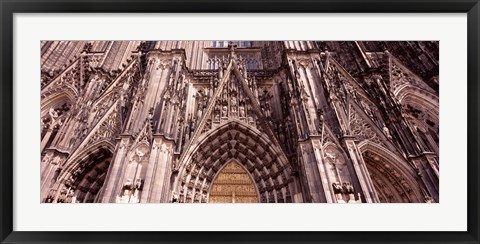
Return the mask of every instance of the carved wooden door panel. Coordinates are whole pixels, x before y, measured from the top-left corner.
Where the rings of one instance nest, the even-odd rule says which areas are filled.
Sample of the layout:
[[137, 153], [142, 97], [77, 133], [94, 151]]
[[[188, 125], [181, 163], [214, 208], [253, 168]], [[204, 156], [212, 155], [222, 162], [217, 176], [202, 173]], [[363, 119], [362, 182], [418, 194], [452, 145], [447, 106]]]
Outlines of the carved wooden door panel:
[[254, 183], [248, 172], [241, 166], [237, 162], [231, 161], [220, 172], [212, 185], [209, 196], [209, 203], [259, 203], [259, 198]]

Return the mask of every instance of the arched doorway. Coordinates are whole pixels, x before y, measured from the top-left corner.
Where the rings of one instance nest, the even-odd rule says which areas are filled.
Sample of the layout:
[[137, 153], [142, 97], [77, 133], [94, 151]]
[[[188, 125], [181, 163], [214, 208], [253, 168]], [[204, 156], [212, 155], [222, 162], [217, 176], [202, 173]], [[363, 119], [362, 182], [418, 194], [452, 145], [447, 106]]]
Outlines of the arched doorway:
[[413, 168], [410, 167], [406, 161], [402, 160], [386, 149], [378, 145], [371, 143], [367, 143], [360, 146], [362, 156], [379, 199], [380, 203], [414, 203], [423, 202], [422, 191], [419, 185], [419, 181]]
[[50, 203], [90, 203], [97, 202], [98, 197], [105, 181], [108, 169], [113, 155], [110, 148], [101, 146], [89, 151], [88, 149], [86, 155], [81, 155], [81, 159], [73, 163], [69, 166], [64, 166], [61, 175], [59, 175], [57, 184], [49, 192], [45, 202]]
[[209, 195], [208, 203], [258, 203], [259, 199], [257, 191], [254, 183], [251, 177], [247, 171], [239, 164], [234, 161], [230, 161], [218, 174], [212, 185]]
[[204, 203], [208, 202], [213, 183], [225, 165], [233, 161], [242, 167], [252, 179], [252, 183], [258, 191], [258, 202], [265, 203], [274, 203], [293, 202], [292, 194], [296, 194], [297, 186], [288, 161], [279, 148], [272, 143], [265, 134], [241, 121], [230, 121], [199, 137], [195, 147], [188, 151], [184, 158], [180, 159], [179, 168], [174, 189], [172, 193], [174, 201], [181, 203]]

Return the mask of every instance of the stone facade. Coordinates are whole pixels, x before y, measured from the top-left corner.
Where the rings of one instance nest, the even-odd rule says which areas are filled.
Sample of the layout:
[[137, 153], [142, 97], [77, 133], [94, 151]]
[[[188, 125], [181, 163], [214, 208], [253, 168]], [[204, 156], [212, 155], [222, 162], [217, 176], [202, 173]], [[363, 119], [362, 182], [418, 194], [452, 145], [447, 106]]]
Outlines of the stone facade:
[[209, 202], [320, 203], [439, 202], [439, 158], [438, 42], [401, 42], [215, 41], [43, 41], [41, 49], [41, 203], [86, 203], [90, 202], [119, 203], [205, 203]]

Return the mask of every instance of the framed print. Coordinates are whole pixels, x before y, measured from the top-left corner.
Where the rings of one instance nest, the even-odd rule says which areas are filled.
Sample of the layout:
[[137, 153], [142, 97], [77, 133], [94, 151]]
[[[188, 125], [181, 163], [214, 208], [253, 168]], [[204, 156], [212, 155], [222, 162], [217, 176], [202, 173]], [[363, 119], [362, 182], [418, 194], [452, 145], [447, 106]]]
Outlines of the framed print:
[[246, 1], [218, 1], [80, 2], [2, 1], [2, 125], [1, 172], [2, 176], [1, 243], [76, 242], [147, 242], [178, 243], [215, 242], [287, 243], [333, 242], [478, 243], [478, 182], [477, 149], [478, 1], [377, 2], [361, 1], [330, 2]]

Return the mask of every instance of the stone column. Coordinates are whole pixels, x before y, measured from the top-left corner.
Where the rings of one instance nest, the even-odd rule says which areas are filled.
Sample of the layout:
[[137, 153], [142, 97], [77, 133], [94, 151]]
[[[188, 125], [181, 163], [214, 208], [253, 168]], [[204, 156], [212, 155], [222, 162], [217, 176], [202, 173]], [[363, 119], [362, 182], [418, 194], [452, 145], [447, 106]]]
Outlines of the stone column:
[[[59, 169], [59, 156], [53, 157], [56, 155], [52, 152], [48, 152], [46, 156], [45, 154], [44, 160], [40, 163], [42, 163], [41, 176], [41, 201], [42, 201], [46, 198], [49, 193], [50, 190], [54, 183], [54, 177], [59, 177], [60, 173], [62, 172], [57, 172], [57, 169]], [[55, 176], [55, 174], [59, 174], [57, 175]]]
[[156, 136], [154, 136], [154, 138], [148, 163], [142, 195], [140, 202], [145, 203], [149, 202], [152, 193], [151, 191], [153, 188], [154, 178], [154, 174], [157, 168], [157, 164], [159, 155], [159, 148], [161, 144], [162, 139]]
[[152, 174], [150, 182], [148, 202], [153, 203], [166, 202], [165, 196], [161, 197], [165, 187], [167, 187], [166, 183], [169, 178], [168, 172], [172, 171], [170, 170], [173, 154], [173, 143], [162, 138], [159, 141], [159, 147], [156, 154], [158, 155], [154, 163], [154, 170]]
[[409, 158], [418, 169], [417, 172], [421, 179], [424, 186], [432, 198], [437, 202], [439, 201], [439, 172], [436, 164], [437, 164], [434, 158], [437, 154], [426, 152], [419, 156], [415, 157], [411, 157]]
[[333, 203], [334, 201], [334, 195], [332, 191], [330, 190], [330, 186], [332, 182], [330, 182], [330, 178], [328, 175], [328, 170], [323, 159], [323, 153], [322, 146], [319, 141], [314, 141], [313, 143], [314, 153], [316, 160], [317, 166], [320, 174], [321, 182], [327, 203]]
[[374, 187], [373, 183], [369, 175], [367, 168], [358, 148], [354, 141], [354, 137], [344, 137], [344, 142], [348, 148], [348, 152], [352, 161], [355, 172], [358, 180], [360, 184], [361, 190], [365, 198], [367, 203], [376, 203], [380, 201]]
[[41, 153], [45, 148], [46, 147], [49, 140], [52, 135], [54, 129], [52, 127], [54, 126], [51, 126], [47, 131], [47, 132], [43, 138], [41, 142], [41, 151], [40, 149]]
[[115, 202], [115, 197], [120, 193], [119, 190], [122, 186], [120, 180], [124, 177], [121, 177], [124, 172], [124, 166], [126, 158], [126, 154], [130, 145], [130, 135], [123, 135], [119, 143], [119, 146], [116, 154], [115, 155], [114, 159], [111, 163], [110, 168], [105, 181], [104, 186], [104, 191], [101, 203], [102, 202], [107, 203], [111, 203]]

